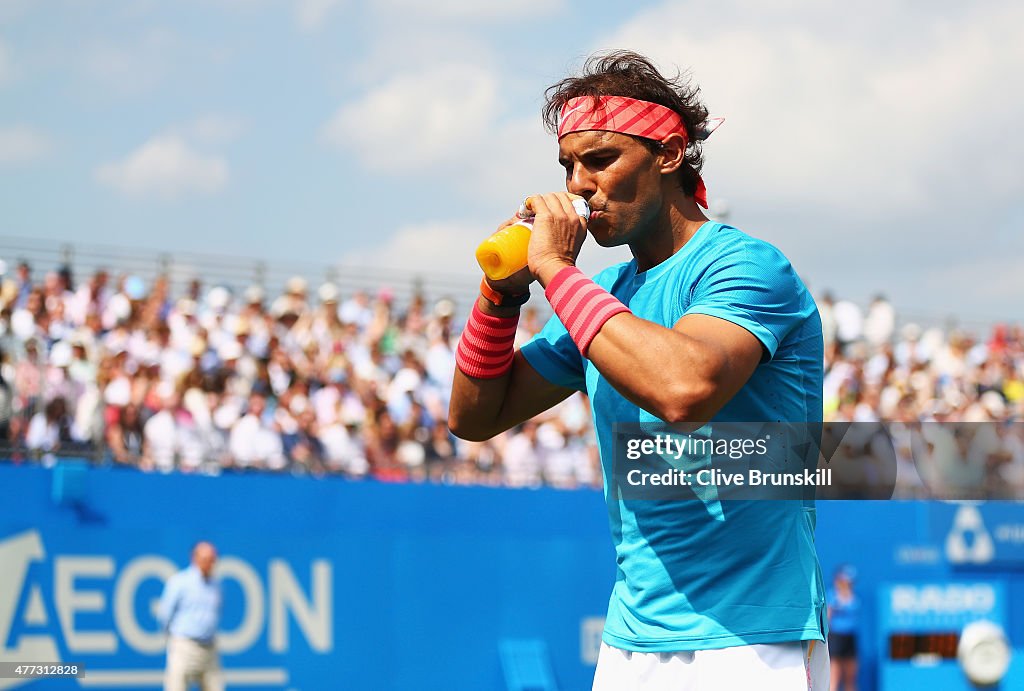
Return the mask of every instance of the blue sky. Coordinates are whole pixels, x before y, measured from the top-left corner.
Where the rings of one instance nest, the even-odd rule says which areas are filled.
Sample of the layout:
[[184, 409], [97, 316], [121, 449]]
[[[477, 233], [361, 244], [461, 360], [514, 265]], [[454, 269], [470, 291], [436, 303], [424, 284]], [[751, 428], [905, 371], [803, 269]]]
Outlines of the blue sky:
[[[748, 0], [722, 0], [716, 3], [513, 0], [508, 2], [385, 0], [198, 0], [115, 2], [0, 0], [0, 234], [195, 252], [406, 268], [426, 264], [441, 272], [476, 276], [472, 248], [528, 194], [562, 187], [554, 140], [542, 130], [538, 114], [543, 90], [596, 50], [621, 46], [647, 53], [666, 69], [690, 69], [712, 112], [727, 119], [707, 145], [705, 174], [713, 204], [727, 205], [733, 223], [780, 246], [817, 293], [826, 287], [860, 302], [881, 291], [906, 310], [976, 320], [1019, 317], [1024, 290], [1024, 172], [1024, 146], [1017, 130], [1024, 117], [1024, 96], [1016, 86], [1024, 65], [1019, 29], [1024, 23], [1024, 6], [1006, 0], [977, 3], [876, 2], [859, 5], [792, 0], [766, 5]], [[581, 263], [591, 270], [622, 258], [621, 253], [587, 246]]]

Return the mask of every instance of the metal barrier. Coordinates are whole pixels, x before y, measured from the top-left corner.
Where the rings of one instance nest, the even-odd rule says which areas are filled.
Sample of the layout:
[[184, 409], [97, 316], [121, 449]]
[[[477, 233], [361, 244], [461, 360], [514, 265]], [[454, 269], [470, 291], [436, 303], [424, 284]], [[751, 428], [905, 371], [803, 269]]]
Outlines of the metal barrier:
[[174, 253], [153, 249], [86, 243], [71, 243], [35, 238], [0, 236], [0, 258], [7, 263], [8, 275], [13, 274], [16, 264], [24, 259], [31, 266], [34, 281], [41, 281], [44, 273], [65, 266], [71, 267], [76, 283], [86, 279], [99, 269], [106, 269], [114, 279], [120, 275], [136, 275], [149, 282], [162, 275], [168, 278], [173, 295], [181, 295], [192, 280], [198, 279], [208, 288], [218, 284], [227, 287], [237, 294], [253, 283], [264, 287], [272, 296], [283, 291], [284, 284], [291, 276], [300, 276], [308, 280], [314, 294], [319, 282], [329, 281], [335, 283], [345, 297], [360, 289], [373, 295], [383, 288], [389, 289], [398, 301], [405, 301], [418, 294], [432, 300], [448, 296], [465, 309], [476, 295], [479, 277], [470, 272], [460, 275], [421, 271], [413, 273], [391, 269], [310, 262], [283, 261], [200, 253]]

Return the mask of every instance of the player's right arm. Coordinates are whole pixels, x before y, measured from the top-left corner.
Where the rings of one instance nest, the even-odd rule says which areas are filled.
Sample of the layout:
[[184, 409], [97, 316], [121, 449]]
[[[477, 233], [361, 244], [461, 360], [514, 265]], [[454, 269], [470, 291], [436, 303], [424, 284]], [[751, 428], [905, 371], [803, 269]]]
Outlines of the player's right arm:
[[[449, 428], [456, 436], [471, 441], [483, 441], [517, 425], [552, 407], [574, 393], [572, 389], [553, 384], [538, 373], [518, 351], [514, 357], [511, 368], [501, 376], [493, 378], [480, 378], [468, 376], [457, 367], [455, 372], [448, 419]], [[477, 301], [480, 309], [491, 316], [506, 317], [515, 316], [520, 307], [497, 307], [481, 296]]]

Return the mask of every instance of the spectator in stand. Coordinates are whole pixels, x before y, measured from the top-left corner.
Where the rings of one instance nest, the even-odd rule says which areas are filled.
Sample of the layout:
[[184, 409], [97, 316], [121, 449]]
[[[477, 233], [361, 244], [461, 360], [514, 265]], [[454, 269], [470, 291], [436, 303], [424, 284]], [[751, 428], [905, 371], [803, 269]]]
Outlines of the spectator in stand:
[[43, 305], [41, 292], [34, 288], [28, 295], [24, 304], [13, 309], [9, 318], [10, 328], [13, 337], [22, 343], [39, 338], [43, 335], [40, 325], [45, 319], [45, 309]]
[[429, 471], [442, 467], [456, 457], [455, 438], [450, 432], [444, 420], [437, 420], [430, 429], [430, 437], [425, 446], [426, 452], [426, 461]]
[[308, 309], [307, 299], [308, 283], [305, 279], [299, 276], [294, 276], [286, 282], [285, 293], [275, 300], [271, 308], [272, 312], [279, 315], [291, 314], [297, 317], [305, 314]]
[[14, 398], [13, 391], [5, 379], [3, 371], [6, 365], [4, 352], [0, 349], [0, 448], [6, 448], [10, 437], [11, 420], [13, 415], [14, 407], [13, 408]]
[[25, 308], [29, 295], [33, 290], [33, 284], [31, 278], [31, 268], [27, 261], [21, 260], [18, 264], [16, 270], [16, 281], [17, 291], [16, 298], [14, 303], [16, 308]]
[[447, 383], [454, 377], [455, 358], [452, 333], [451, 316], [452, 312], [447, 311], [432, 332], [425, 358], [425, 371], [430, 381], [437, 387], [446, 392], [448, 388]]
[[860, 307], [850, 300], [841, 300], [832, 305], [832, 313], [836, 326], [836, 340], [840, 348], [845, 350], [846, 347], [859, 341], [863, 335], [863, 313]]
[[537, 434], [538, 426], [535, 421], [531, 420], [522, 424], [519, 429], [512, 432], [501, 453], [505, 484], [512, 487], [537, 487], [541, 485], [543, 462], [541, 456], [541, 450], [537, 442]]
[[[342, 303], [340, 307], [340, 318], [343, 323], [355, 325], [360, 331], [367, 329], [373, 317], [373, 312], [370, 306], [370, 300], [366, 291], [358, 290], [353, 293], [352, 297]], [[419, 307], [422, 309], [422, 303]]]
[[517, 326], [515, 342], [517, 348], [528, 341], [543, 328], [543, 324], [539, 317], [537, 308], [533, 305], [524, 306], [520, 322]]
[[316, 416], [312, 408], [307, 406], [302, 409], [298, 416], [296, 432], [285, 442], [284, 447], [293, 474], [320, 476], [324, 474], [324, 447], [319, 438]]
[[167, 473], [175, 469], [183, 443], [183, 435], [179, 427], [175, 414], [178, 403], [178, 396], [170, 384], [163, 384], [158, 387], [155, 395], [151, 400], [149, 406], [154, 412], [143, 425], [143, 453], [139, 465], [143, 470]]
[[370, 469], [364, 442], [365, 435], [361, 434], [357, 422], [353, 420], [343, 421], [342, 416], [338, 416], [332, 423], [320, 426], [318, 437], [323, 449], [325, 470], [332, 473], [341, 474], [355, 478], [365, 477]]
[[67, 307], [67, 314], [75, 326], [84, 326], [89, 313], [103, 313], [110, 296], [109, 276], [106, 270], [98, 269], [88, 281], [80, 285]]
[[389, 412], [383, 407], [371, 416], [365, 428], [367, 458], [369, 462], [372, 476], [379, 480], [394, 482], [401, 482], [408, 479], [408, 471], [400, 462], [398, 456], [398, 448], [401, 441], [398, 428]]
[[245, 304], [239, 316], [240, 322], [244, 325], [244, 329], [247, 334], [244, 344], [247, 350], [256, 358], [263, 359], [268, 355], [272, 320], [263, 305], [265, 294], [263, 288], [257, 284], [248, 287], [244, 293]]
[[189, 282], [186, 290], [184, 299], [188, 299], [197, 304], [201, 301], [202, 291], [202, 281], [198, 278], [192, 278]]
[[421, 440], [416, 437], [417, 428], [407, 425], [399, 427], [398, 433], [399, 441], [395, 454], [396, 459], [405, 472], [408, 480], [421, 483], [426, 477], [426, 450]]
[[97, 368], [88, 351], [89, 334], [80, 329], [73, 334], [70, 340], [70, 344], [72, 352], [71, 361], [68, 371], [69, 378], [84, 388], [96, 383]]
[[372, 317], [365, 330], [365, 336], [369, 341], [379, 343], [383, 352], [387, 354], [393, 354], [397, 351], [396, 343], [399, 332], [393, 323], [393, 318], [391, 309], [393, 297], [389, 290], [382, 288], [373, 304], [372, 309]]
[[334, 343], [339, 339], [344, 330], [343, 324], [340, 318], [339, 300], [340, 292], [335, 284], [327, 282], [320, 286], [318, 293], [321, 303], [313, 317], [310, 328], [310, 336], [319, 346], [321, 350], [328, 354], [332, 351]]
[[43, 361], [39, 349], [40, 343], [34, 338], [24, 341], [24, 355], [15, 363], [13, 384], [15, 397], [14, 402], [14, 411], [32, 415], [40, 404], [44, 378]]
[[868, 343], [875, 348], [879, 348], [891, 342], [895, 329], [896, 317], [894, 308], [882, 294], [875, 296], [868, 309], [864, 322], [864, 335]]
[[60, 449], [76, 440], [72, 428], [72, 421], [67, 412], [67, 403], [63, 397], [58, 396], [47, 403], [43, 410], [32, 416], [25, 437], [26, 447], [30, 450], [40, 453], [48, 465], [52, 464], [55, 459], [54, 454]]
[[229, 444], [233, 467], [244, 470], [268, 470], [279, 471], [285, 469], [286, 461], [280, 435], [262, 420], [267, 408], [267, 398], [263, 392], [256, 390], [249, 395], [247, 413], [237, 421], [231, 429]]
[[73, 349], [69, 342], [61, 340], [52, 344], [50, 348], [49, 365], [46, 371], [44, 385], [47, 397], [61, 396], [73, 406], [77, 406], [86, 390], [86, 383], [78, 380], [71, 376], [70, 369], [73, 363], [74, 355]]
[[403, 332], [408, 338], [413, 338], [417, 335], [425, 332], [427, 327], [428, 321], [426, 316], [425, 297], [421, 294], [417, 292], [412, 298], [406, 312], [399, 321]]
[[13, 310], [7, 296], [3, 292], [4, 288], [0, 287], [0, 347], [6, 352], [11, 352], [17, 348], [19, 342], [16, 336], [12, 333], [13, 329], [11, 322], [13, 314]]
[[57, 269], [57, 280], [56, 282], [57, 288], [55, 292], [64, 302], [74, 298], [74, 284], [73, 273], [71, 267], [67, 265], [63, 265]]
[[107, 427], [106, 443], [114, 462], [123, 465], [139, 465], [144, 451], [144, 428], [140, 414], [139, 406], [130, 403], [119, 410], [117, 421]]

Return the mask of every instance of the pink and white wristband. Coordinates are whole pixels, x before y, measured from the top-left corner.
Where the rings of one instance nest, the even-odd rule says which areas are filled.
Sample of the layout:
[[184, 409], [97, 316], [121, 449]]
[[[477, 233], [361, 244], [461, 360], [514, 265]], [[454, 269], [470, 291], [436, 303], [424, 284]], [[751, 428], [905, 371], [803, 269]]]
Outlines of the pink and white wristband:
[[475, 303], [456, 349], [456, 365], [466, 375], [477, 378], [497, 378], [506, 373], [511, 367], [514, 355], [514, 342], [519, 316], [499, 317], [485, 314]]
[[567, 266], [558, 272], [546, 287], [545, 295], [581, 353], [586, 357], [590, 344], [602, 327], [609, 319], [617, 314], [630, 311], [624, 304], [590, 279], [574, 266]]

